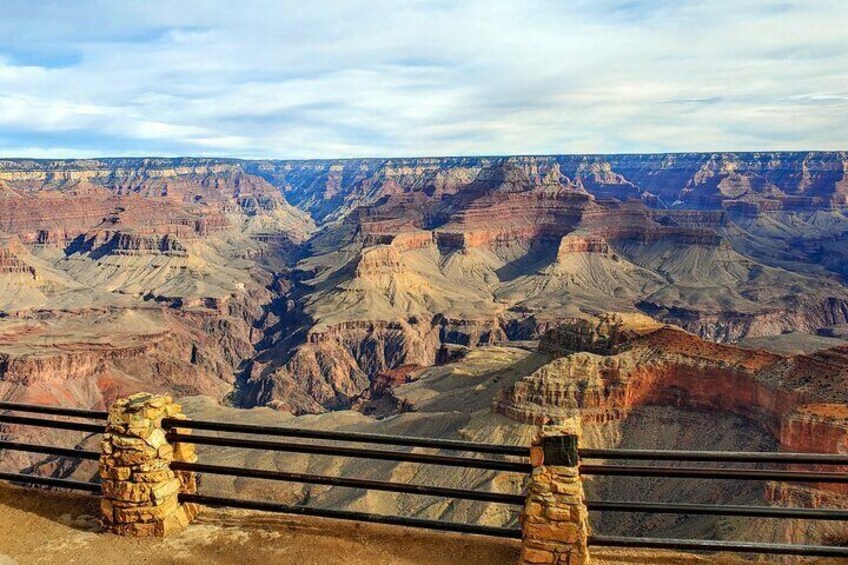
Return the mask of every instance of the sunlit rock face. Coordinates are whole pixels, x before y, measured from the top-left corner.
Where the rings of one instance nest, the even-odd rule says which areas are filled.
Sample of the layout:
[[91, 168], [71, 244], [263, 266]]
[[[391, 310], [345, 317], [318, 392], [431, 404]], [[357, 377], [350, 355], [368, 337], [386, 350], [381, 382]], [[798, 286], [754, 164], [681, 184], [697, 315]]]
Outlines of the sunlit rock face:
[[[824, 350], [811, 355], [785, 356], [705, 341], [677, 328], [651, 323], [645, 320], [612, 315], [593, 321], [581, 321], [551, 330], [540, 343], [540, 349], [559, 357], [500, 392], [493, 405], [496, 411], [519, 421], [536, 424], [559, 420], [578, 415], [589, 425], [626, 420], [633, 410], [646, 406], [667, 406], [740, 416], [771, 433], [782, 450], [821, 453], [841, 453], [848, 450], [848, 346]], [[768, 491], [771, 498], [798, 497], [801, 490], [774, 487]], [[817, 485], [818, 490], [848, 495], [841, 485]]]

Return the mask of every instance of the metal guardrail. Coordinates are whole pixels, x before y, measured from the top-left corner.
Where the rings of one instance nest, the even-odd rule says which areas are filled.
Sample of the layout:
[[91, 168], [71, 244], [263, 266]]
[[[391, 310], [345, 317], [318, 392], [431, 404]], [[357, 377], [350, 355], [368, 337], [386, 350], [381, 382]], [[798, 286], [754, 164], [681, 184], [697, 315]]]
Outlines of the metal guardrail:
[[4, 423], [31, 426], [77, 431], [89, 433], [103, 433], [105, 430], [105, 425], [63, 420], [56, 420], [44, 418], [37, 418], [0, 414], [0, 423]]
[[833, 472], [811, 472], [753, 469], [702, 468], [680, 467], [635, 466], [587, 465], [580, 465], [580, 471], [582, 475], [674, 478], [704, 479], [711, 480], [739, 480], [750, 481], [754, 480], [813, 483], [833, 483], [848, 484], [848, 474]]
[[165, 428], [177, 428], [281, 437], [314, 439], [427, 448], [524, 457], [528, 457], [528, 447], [512, 446], [453, 440], [436, 439], [407, 436], [398, 436], [352, 432], [338, 432], [285, 427], [225, 423], [221, 422], [165, 418], [162, 423]]
[[647, 538], [607, 536], [589, 536], [588, 546], [661, 549], [684, 551], [699, 551], [749, 553], [801, 556], [820, 557], [848, 557], [848, 547], [812, 545], [775, 544], [748, 542]]
[[97, 460], [101, 457], [99, 452], [90, 451], [72, 448], [61, 448], [57, 447], [6, 441], [0, 441], [0, 449], [54, 455], [71, 458], [91, 460]]
[[589, 511], [601, 511], [668, 514], [752, 517], [821, 520], [832, 521], [841, 521], [848, 520], [848, 510], [834, 509], [778, 507], [765, 506], [725, 505], [714, 505], [641, 502], [596, 500], [585, 503]]
[[428, 454], [323, 445], [256, 440], [183, 434], [171, 432], [167, 435], [171, 441], [207, 445], [284, 452], [304, 453], [333, 456], [361, 458], [377, 460], [399, 461], [457, 467], [461, 467], [523, 473], [528, 473], [533, 467], [528, 463]]
[[619, 449], [580, 449], [580, 455], [582, 459], [632, 460], [649, 461], [708, 462], [762, 463], [785, 464], [848, 465], [848, 454], [829, 454], [776, 452], [772, 453], [762, 452], [694, 451], [652, 450]]
[[[348, 432], [334, 432], [175, 419], [162, 420], [170, 441], [206, 445], [407, 462], [523, 473], [530, 470], [530, 464], [515, 461], [359, 448], [314, 444], [269, 441], [179, 433], [179, 430], [193, 429], [269, 436], [379, 444], [405, 447], [439, 449], [484, 454], [528, 457], [526, 448], [459, 441]], [[393, 492], [521, 506], [525, 503], [523, 495], [370, 480], [181, 462], [173, 462], [172, 470], [226, 475]], [[215, 506], [222, 506], [387, 524], [461, 533], [513, 538], [520, 538], [521, 532], [517, 529], [320, 508], [184, 493], [180, 500]], [[106, 431], [103, 425], [71, 421], [0, 414], [0, 423], [7, 423], [96, 433]], [[100, 485], [71, 480], [39, 477], [21, 474], [0, 474], [0, 479], [29, 484], [51, 486], [100, 493]], [[99, 459], [98, 452], [4, 441], [0, 441], [0, 448], [92, 460]], [[0, 409], [63, 416], [85, 417], [100, 419], [106, 417], [106, 413], [11, 403], [1, 403]]]
[[[349, 432], [337, 432], [168, 418], [162, 421], [171, 441], [215, 446], [417, 463], [521, 473], [528, 473], [532, 466], [524, 461], [384, 450], [356, 447], [211, 436], [180, 433], [180, 429], [188, 429], [290, 438], [309, 439], [435, 449], [527, 458], [528, 448], [461, 441]], [[173, 462], [174, 470], [452, 498], [520, 506], [525, 502], [521, 495], [392, 482], [182, 462]], [[520, 529], [391, 516], [198, 494], [181, 494], [180, 499], [184, 502], [349, 520], [509, 538], [521, 538]], [[580, 464], [580, 473], [586, 475], [671, 478], [782, 481], [786, 482], [848, 484], [848, 474], [835, 472], [756, 469]], [[648, 461], [762, 463], [793, 465], [831, 465], [848, 466], [848, 454], [766, 453], [608, 449], [580, 449], [580, 459]], [[596, 511], [823, 520], [834, 521], [848, 520], [848, 510], [836, 509], [662, 503], [627, 501], [589, 500], [586, 505], [590, 511]], [[751, 542], [663, 539], [596, 535], [589, 538], [589, 546], [647, 548], [692, 551], [724, 551], [805, 556], [848, 557], [848, 547], [772, 544]], [[0, 414], [0, 422], [94, 433], [104, 432], [105, 426], [101, 424]], [[100, 484], [14, 473], [0, 473], [0, 480], [100, 493]], [[94, 419], [106, 419], [106, 412], [4, 402], [0, 402], [0, 409], [47, 415]], [[99, 452], [6, 441], [0, 441], [0, 448], [89, 460], [99, 459]]]
[[92, 419], [101, 419], [105, 420], [108, 416], [108, 412], [102, 411], [96, 411], [83, 409], [31, 404], [0, 401], [0, 410], [9, 410], [33, 413], [54, 415], [69, 416]]
[[74, 490], [78, 490], [96, 493], [101, 493], [101, 485], [94, 483], [66, 479], [61, 479], [50, 477], [43, 477], [17, 473], [0, 472], [0, 480], [35, 485], [56, 487]]
[[187, 471], [241, 477], [276, 480], [288, 482], [334, 486], [413, 494], [515, 505], [524, 505], [525, 496], [501, 493], [439, 487], [423, 485], [351, 478], [255, 469], [245, 469], [237, 467], [178, 462], [174, 462], [171, 466], [172, 470]]
[[[848, 474], [841, 472], [813, 472], [776, 470], [772, 469], [706, 468], [654, 466], [594, 465], [580, 464], [580, 475], [673, 478], [717, 480], [775, 481], [825, 484], [848, 484]], [[720, 516], [837, 521], [848, 520], [848, 510], [728, 505], [685, 504], [621, 501], [589, 500], [586, 504], [590, 511]], [[627, 537], [596, 535], [588, 539], [589, 546], [659, 549], [686, 551], [732, 552], [817, 557], [831, 557], [848, 558], [848, 547], [813, 545], [777, 544], [755, 542]], [[717, 452], [705, 451], [681, 452], [670, 451], [609, 449], [580, 449], [581, 459], [607, 459], [612, 460], [696, 462], [716, 463], [723, 462], [762, 464], [766, 463], [790, 465], [848, 465], [848, 456], [836, 454]]]

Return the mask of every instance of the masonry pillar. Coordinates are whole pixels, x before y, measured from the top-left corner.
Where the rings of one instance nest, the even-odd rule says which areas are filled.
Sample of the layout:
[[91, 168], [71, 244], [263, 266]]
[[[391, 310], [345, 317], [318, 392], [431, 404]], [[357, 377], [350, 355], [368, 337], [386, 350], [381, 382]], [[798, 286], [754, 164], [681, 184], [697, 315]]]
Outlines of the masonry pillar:
[[588, 513], [584, 500], [584, 491], [578, 468], [578, 456], [577, 449], [580, 431], [579, 420], [570, 420], [567, 424], [558, 426], [544, 426], [533, 442], [531, 449], [531, 462], [533, 466], [524, 510], [521, 517], [522, 531], [522, 550], [520, 565], [588, 565], [590, 561], [587, 545], [589, 533]]
[[99, 473], [102, 480], [101, 522], [105, 531], [121, 535], [142, 537], [149, 536], [163, 536], [186, 527], [197, 514], [197, 504], [180, 504], [177, 496], [181, 493], [194, 493], [196, 489], [195, 473], [171, 471], [171, 461], [195, 462], [196, 458], [192, 444], [170, 444], [162, 425], [163, 418], [185, 419], [180, 406], [167, 396], [139, 393], [118, 401], [110, 408], [106, 430], [102, 437]]

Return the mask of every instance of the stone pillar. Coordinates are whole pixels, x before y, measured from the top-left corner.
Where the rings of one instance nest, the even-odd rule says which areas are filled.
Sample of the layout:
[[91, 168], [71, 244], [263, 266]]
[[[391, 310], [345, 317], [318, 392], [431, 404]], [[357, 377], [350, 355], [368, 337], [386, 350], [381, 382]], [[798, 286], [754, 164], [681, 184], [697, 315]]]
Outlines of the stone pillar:
[[565, 425], [555, 426], [544, 426], [531, 447], [531, 462], [533, 468], [528, 487], [526, 504], [521, 518], [522, 532], [522, 550], [520, 565], [589, 565], [590, 559], [587, 544], [590, 531], [582, 481], [579, 474], [577, 450], [580, 428], [578, 419]]
[[169, 444], [161, 420], [166, 417], [184, 419], [180, 406], [167, 396], [158, 396], [146, 393], [139, 393], [118, 401], [110, 408], [106, 430], [102, 437], [99, 473], [102, 480], [101, 522], [105, 531], [121, 535], [136, 536], [163, 536], [186, 527], [197, 514], [197, 504], [181, 504], [178, 500], [179, 493], [194, 493], [196, 489], [194, 473], [171, 471], [171, 461], [195, 462], [196, 458], [192, 444]]

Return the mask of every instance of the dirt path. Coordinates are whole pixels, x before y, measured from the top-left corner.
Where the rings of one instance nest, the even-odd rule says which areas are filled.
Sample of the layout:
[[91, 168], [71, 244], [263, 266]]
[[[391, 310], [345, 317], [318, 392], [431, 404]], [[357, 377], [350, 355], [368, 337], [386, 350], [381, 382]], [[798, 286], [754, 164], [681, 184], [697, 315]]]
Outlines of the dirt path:
[[[422, 565], [515, 565], [519, 552], [518, 542], [480, 537], [435, 533], [396, 527], [297, 517], [293, 518], [253, 512], [205, 510], [194, 524], [183, 533], [167, 539], [131, 539], [98, 533], [98, 502], [94, 497], [26, 489], [0, 484], [0, 565], [50, 564], [127, 565], [142, 563], [146, 565], [185, 564], [228, 564], [357, 565], [361, 564]], [[636, 551], [618, 552], [595, 550], [596, 565], [738, 565], [740, 561]]]

